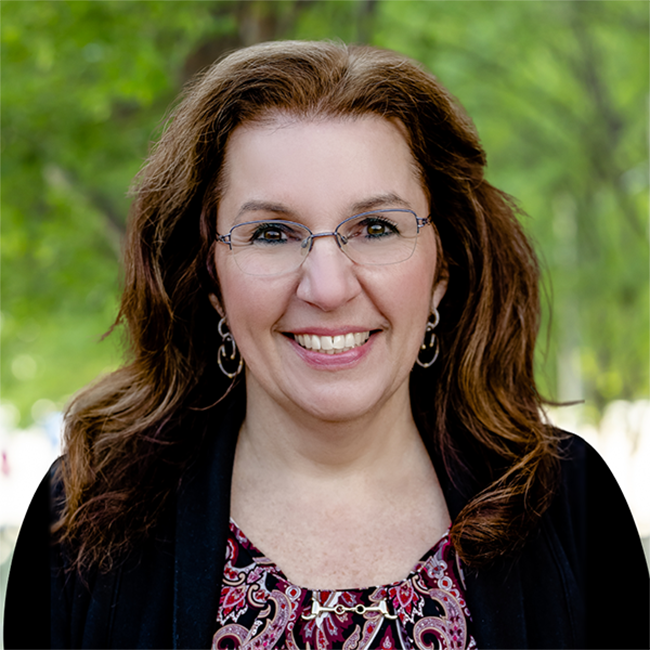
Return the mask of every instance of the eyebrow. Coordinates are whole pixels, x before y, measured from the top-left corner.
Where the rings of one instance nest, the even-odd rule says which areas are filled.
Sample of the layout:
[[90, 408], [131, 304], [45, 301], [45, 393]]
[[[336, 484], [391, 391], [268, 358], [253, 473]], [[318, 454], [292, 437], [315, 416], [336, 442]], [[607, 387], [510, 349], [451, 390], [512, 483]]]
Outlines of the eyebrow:
[[244, 214], [248, 212], [264, 211], [265, 212], [277, 213], [284, 216], [295, 216], [295, 212], [284, 205], [270, 202], [251, 200], [253, 201], [248, 201], [242, 205], [236, 216], [235, 222], [239, 221], [240, 217]]
[[409, 203], [394, 193], [386, 193], [354, 203], [351, 207], [352, 214], [368, 211], [382, 207], [391, 207], [398, 206], [410, 209], [412, 209]]
[[[350, 216], [382, 207], [393, 207], [397, 206], [409, 209], [412, 209], [409, 203], [394, 193], [390, 192], [372, 197], [356, 202], [350, 206]], [[235, 219], [236, 224], [246, 212], [264, 212], [275, 213], [285, 218], [289, 217], [292, 220], [298, 220], [298, 216], [296, 212], [283, 204], [256, 200], [252, 200], [244, 203], [239, 210]]]

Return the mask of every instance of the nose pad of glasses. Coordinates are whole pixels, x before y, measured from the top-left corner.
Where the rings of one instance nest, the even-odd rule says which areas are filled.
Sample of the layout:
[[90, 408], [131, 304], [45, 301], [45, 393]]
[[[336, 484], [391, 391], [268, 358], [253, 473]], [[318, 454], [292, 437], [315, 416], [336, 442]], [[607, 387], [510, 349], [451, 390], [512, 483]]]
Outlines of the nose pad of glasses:
[[313, 248], [313, 243], [316, 238], [334, 237], [339, 248], [345, 255], [349, 257], [346, 246], [348, 239], [339, 233], [335, 232], [327, 232], [323, 233], [317, 233], [303, 240], [300, 244], [300, 251], [304, 262], [304, 260]]
[[311, 250], [312, 246], [312, 241], [313, 243], [312, 237], [308, 237], [300, 242], [300, 251], [302, 257], [306, 257]]

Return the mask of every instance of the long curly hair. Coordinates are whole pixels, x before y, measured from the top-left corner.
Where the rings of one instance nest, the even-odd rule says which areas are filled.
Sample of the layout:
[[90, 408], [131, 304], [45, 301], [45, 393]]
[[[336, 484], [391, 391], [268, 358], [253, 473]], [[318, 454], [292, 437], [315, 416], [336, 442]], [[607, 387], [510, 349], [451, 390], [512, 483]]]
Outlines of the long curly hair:
[[476, 566], [517, 550], [549, 504], [558, 472], [558, 434], [540, 416], [543, 401], [535, 386], [533, 358], [540, 317], [538, 260], [519, 224], [514, 200], [484, 180], [486, 158], [472, 121], [445, 88], [416, 62], [391, 51], [325, 42], [284, 41], [257, 45], [235, 52], [206, 70], [191, 83], [136, 181], [125, 254], [125, 285], [117, 323], [125, 325], [130, 350], [123, 366], [77, 395], [65, 417], [65, 455], [60, 466], [66, 497], [55, 532], [73, 547], [76, 569], [97, 565], [105, 569], [124, 551], [152, 532], [179, 483], [184, 468], [200, 445], [200, 420], [207, 410], [221, 409], [232, 383], [217, 370], [217, 319], [208, 295], [221, 296], [213, 259], [221, 171], [229, 136], [237, 126], [281, 111], [305, 118], [374, 115], [401, 122], [431, 201], [431, 210], [449, 275], [447, 291], [439, 307], [442, 318], [437, 331], [442, 353], [431, 369], [414, 368], [410, 379], [413, 414], [434, 459], [468, 495], [469, 501], [454, 521], [450, 536], [465, 563]]

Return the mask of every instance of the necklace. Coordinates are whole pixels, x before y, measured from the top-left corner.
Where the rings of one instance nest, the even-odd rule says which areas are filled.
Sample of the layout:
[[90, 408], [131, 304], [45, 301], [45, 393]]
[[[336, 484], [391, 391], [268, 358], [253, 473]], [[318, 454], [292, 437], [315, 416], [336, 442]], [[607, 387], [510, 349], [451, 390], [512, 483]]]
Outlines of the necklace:
[[347, 612], [352, 612], [362, 615], [368, 612], [377, 612], [387, 619], [394, 620], [399, 617], [395, 614], [390, 614], [385, 600], [381, 601], [375, 606], [365, 606], [361, 604], [357, 604], [353, 606], [345, 606], [339, 603], [332, 607], [324, 605], [317, 601], [315, 594], [312, 594], [312, 608], [309, 614], [302, 613], [302, 619], [307, 620], [312, 620], [316, 618], [321, 614], [328, 613], [333, 613], [341, 615]]

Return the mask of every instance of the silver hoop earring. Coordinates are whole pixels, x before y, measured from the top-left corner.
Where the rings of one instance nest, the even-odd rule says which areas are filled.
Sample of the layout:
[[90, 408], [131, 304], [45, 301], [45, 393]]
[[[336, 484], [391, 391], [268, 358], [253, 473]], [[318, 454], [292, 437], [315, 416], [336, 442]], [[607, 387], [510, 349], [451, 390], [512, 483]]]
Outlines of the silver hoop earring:
[[[240, 374], [243, 367], [243, 359], [238, 353], [237, 346], [231, 333], [227, 328], [226, 319], [224, 315], [219, 322], [218, 327], [218, 331], [223, 341], [218, 350], [218, 364], [221, 371], [228, 378], [233, 379]], [[233, 363], [238, 358], [237, 368], [234, 372], [230, 372], [223, 366], [223, 360], [227, 358]], [[231, 345], [231, 350], [229, 355], [227, 349], [227, 345]]]
[[[440, 314], [434, 306], [433, 312], [429, 318], [426, 327], [423, 341], [420, 347], [420, 351], [416, 359], [416, 363], [423, 368], [429, 368], [438, 358], [440, 347], [438, 338], [433, 331], [439, 323], [440, 319]], [[427, 361], [423, 361], [421, 358], [422, 351], [429, 351], [434, 347], [433, 357]]]

